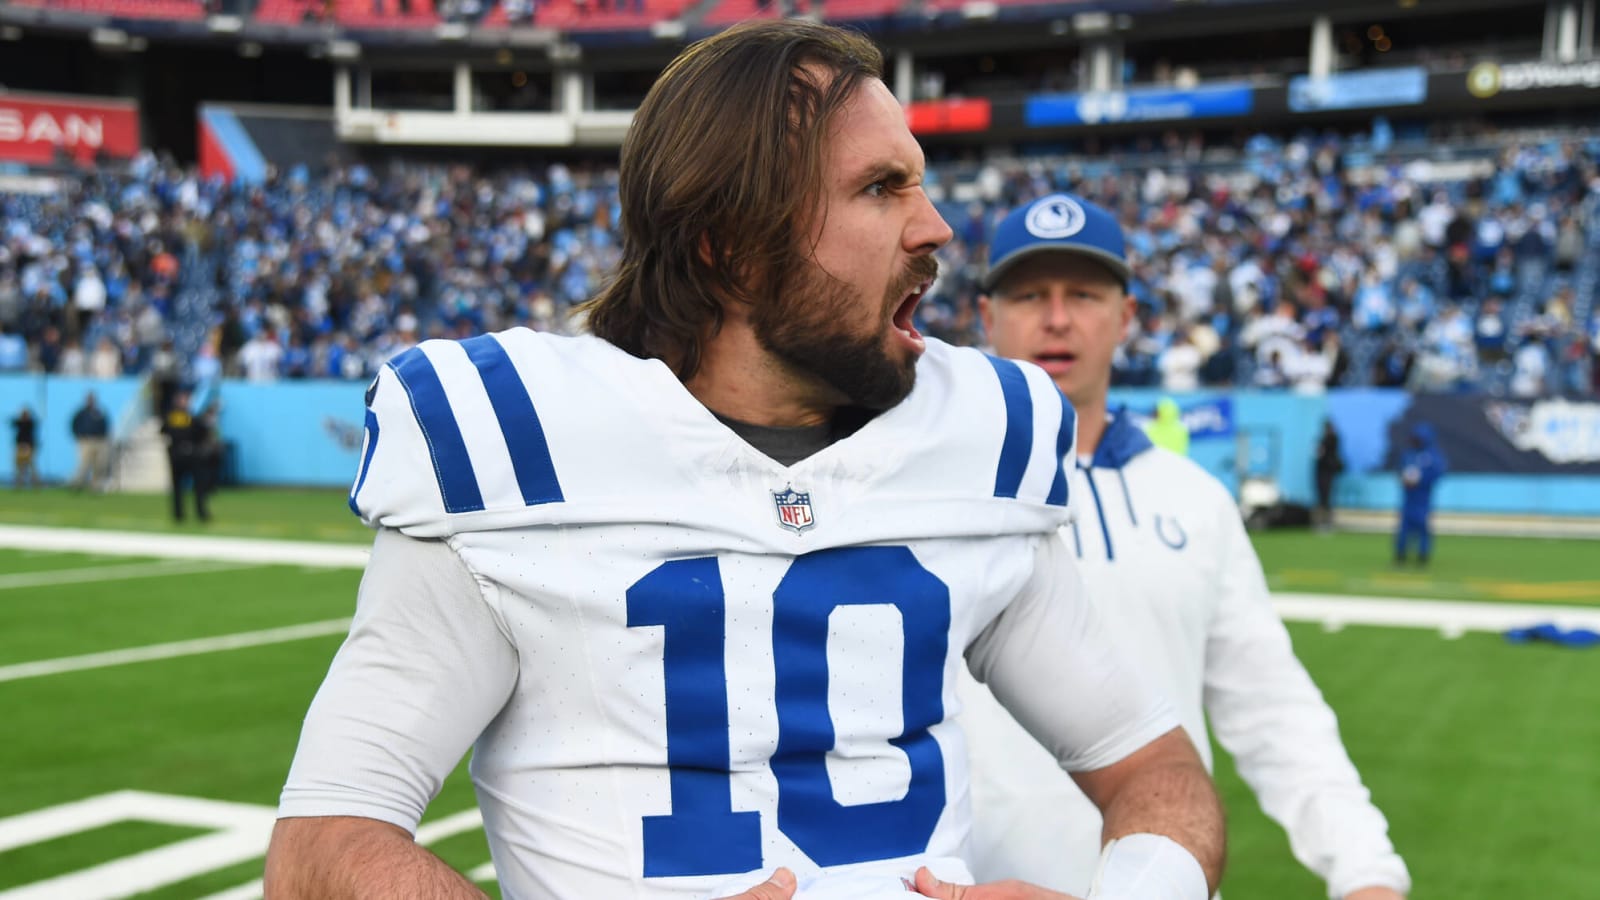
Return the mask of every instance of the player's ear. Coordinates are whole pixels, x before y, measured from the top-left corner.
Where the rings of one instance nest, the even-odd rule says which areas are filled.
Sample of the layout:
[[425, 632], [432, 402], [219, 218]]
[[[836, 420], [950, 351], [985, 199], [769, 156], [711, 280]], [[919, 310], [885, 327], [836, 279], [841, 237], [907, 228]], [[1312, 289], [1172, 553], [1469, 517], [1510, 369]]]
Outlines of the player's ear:
[[1127, 335], [1127, 331], [1137, 312], [1137, 299], [1130, 293], [1125, 293], [1122, 303], [1121, 316], [1121, 336], [1125, 339]]
[[985, 336], [992, 341], [993, 329], [993, 318], [994, 314], [993, 301], [988, 293], [980, 293], [977, 298], [977, 307], [980, 320]]

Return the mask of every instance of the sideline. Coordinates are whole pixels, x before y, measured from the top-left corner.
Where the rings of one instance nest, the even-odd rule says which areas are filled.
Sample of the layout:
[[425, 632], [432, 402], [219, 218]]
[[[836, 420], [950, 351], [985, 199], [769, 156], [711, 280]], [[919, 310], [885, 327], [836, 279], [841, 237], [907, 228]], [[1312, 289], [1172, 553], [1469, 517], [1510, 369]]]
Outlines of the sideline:
[[1274, 607], [1284, 621], [1317, 622], [1332, 630], [1348, 625], [1437, 629], [1449, 637], [1468, 631], [1497, 632], [1544, 623], [1554, 623], [1563, 628], [1586, 628], [1600, 630], [1600, 607], [1511, 603], [1489, 603], [1302, 593], [1273, 594]]

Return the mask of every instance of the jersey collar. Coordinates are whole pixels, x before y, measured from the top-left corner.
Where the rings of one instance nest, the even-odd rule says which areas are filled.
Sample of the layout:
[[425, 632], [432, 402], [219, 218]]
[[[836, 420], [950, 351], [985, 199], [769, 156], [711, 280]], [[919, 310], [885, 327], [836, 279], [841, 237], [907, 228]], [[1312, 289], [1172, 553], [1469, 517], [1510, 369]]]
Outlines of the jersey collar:
[[1117, 408], [1101, 437], [1090, 463], [1091, 468], [1121, 469], [1136, 456], [1153, 447], [1152, 442], [1128, 413], [1126, 405]]

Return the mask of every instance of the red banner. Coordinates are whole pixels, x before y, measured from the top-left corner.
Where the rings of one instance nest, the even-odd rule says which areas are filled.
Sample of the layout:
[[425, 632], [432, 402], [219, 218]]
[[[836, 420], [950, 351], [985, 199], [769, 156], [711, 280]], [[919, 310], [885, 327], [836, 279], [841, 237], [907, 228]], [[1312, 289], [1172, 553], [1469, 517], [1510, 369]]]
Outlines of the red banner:
[[100, 155], [121, 158], [133, 157], [140, 149], [140, 129], [137, 103], [130, 101], [0, 93], [0, 161], [47, 164], [63, 156], [87, 165]]
[[932, 134], [966, 132], [981, 132], [989, 129], [991, 122], [991, 102], [985, 98], [972, 98], [935, 101], [922, 101], [911, 103], [906, 109], [908, 125], [914, 134]]

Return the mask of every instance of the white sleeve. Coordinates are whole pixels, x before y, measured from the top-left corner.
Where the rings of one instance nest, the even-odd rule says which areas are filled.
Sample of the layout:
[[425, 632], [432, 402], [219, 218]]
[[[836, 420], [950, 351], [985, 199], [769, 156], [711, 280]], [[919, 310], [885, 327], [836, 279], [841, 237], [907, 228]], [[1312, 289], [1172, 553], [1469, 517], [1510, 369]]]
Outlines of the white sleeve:
[[1087, 598], [1076, 562], [1056, 533], [1040, 540], [1032, 574], [1021, 592], [967, 647], [968, 665], [976, 679], [988, 685], [999, 703], [1070, 772], [1097, 770], [1117, 762], [1180, 724], [1172, 708], [1128, 665], [1105, 634]]
[[1217, 525], [1224, 562], [1217, 615], [1211, 626], [1206, 649], [1204, 704], [1215, 737], [1234, 759], [1240, 775], [1256, 794], [1264, 812], [1286, 829], [1296, 859], [1326, 880], [1330, 897], [1338, 898], [1362, 886], [1385, 886], [1407, 893], [1411, 884], [1407, 869], [1388, 839], [1386, 818], [1374, 805], [1340, 739], [1336, 717], [1294, 652], [1286, 629], [1272, 607], [1260, 563], [1230, 502]]
[[426, 807], [465, 752], [508, 700], [520, 669], [516, 650], [491, 603], [496, 587], [479, 581], [454, 550], [443, 541], [415, 539], [385, 528], [379, 532], [361, 585], [354, 622], [306, 716], [298, 748], [280, 799], [279, 817], [352, 816], [376, 819], [414, 831]]

